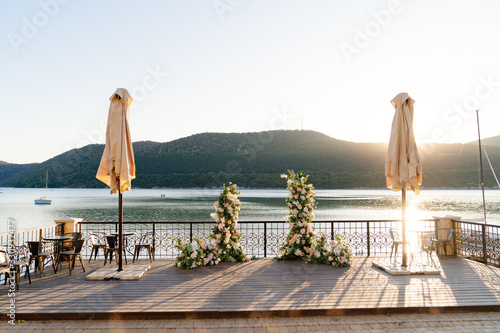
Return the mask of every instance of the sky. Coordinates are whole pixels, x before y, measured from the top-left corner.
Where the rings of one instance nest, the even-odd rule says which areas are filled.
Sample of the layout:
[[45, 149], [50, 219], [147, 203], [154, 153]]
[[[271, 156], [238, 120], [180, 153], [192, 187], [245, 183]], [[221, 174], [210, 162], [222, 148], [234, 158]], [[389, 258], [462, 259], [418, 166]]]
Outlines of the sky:
[[500, 2], [492, 0], [462, 1], [393, 0], [387, 1], [285, 0], [99, 1], [40, 0], [36, 1], [1, 1], [0, 6], [0, 89], [1, 98], [0, 161], [15, 163], [42, 162], [68, 150], [95, 143], [104, 144], [109, 98], [118, 87], [127, 88], [134, 99], [129, 110], [132, 141], [147, 140], [165, 142], [204, 132], [255, 132], [279, 129], [301, 129], [319, 131], [337, 139], [358, 142], [388, 142], [394, 109], [390, 102], [399, 92], [406, 92], [415, 100], [414, 131], [418, 143], [463, 143], [477, 140], [476, 109], [480, 109], [481, 138], [499, 135], [500, 81]]

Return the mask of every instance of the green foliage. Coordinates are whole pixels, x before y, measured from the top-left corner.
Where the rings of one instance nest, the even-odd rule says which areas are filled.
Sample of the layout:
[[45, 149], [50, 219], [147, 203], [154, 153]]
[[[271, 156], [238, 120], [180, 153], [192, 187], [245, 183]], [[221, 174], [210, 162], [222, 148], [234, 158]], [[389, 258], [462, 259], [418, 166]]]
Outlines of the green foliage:
[[238, 198], [239, 192], [237, 192], [238, 186], [230, 183], [228, 187], [224, 185], [222, 193], [219, 195], [218, 199], [214, 205], [215, 212], [210, 215], [217, 222], [208, 238], [213, 239], [213, 245], [221, 261], [227, 261], [231, 262], [242, 261], [248, 261], [246, 254], [239, 242], [242, 236], [237, 227], [238, 218], [242, 206], [240, 201]]
[[177, 239], [177, 244], [175, 247], [181, 251], [180, 255], [176, 259], [175, 266], [184, 269], [188, 269], [197, 267], [202, 266], [206, 266], [217, 265], [221, 259], [218, 259], [214, 250], [210, 244], [207, 244], [202, 240], [195, 238], [193, 243], [187, 242], [182, 241], [181, 239]]
[[308, 177], [302, 172], [295, 173], [289, 170], [289, 175], [284, 174], [280, 177], [287, 179], [287, 189], [291, 192], [285, 201], [290, 212], [287, 218], [290, 228], [284, 244], [280, 248], [276, 260], [305, 260], [313, 263], [328, 264], [337, 267], [347, 267], [351, 265], [352, 255], [349, 245], [345, 242], [337, 235], [335, 240], [329, 245], [325, 235], [316, 236], [313, 228], [310, 223], [314, 219], [315, 195], [312, 184], [306, 184]]
[[290, 227], [289, 233], [286, 238], [285, 242], [278, 251], [277, 259], [282, 260], [307, 260], [311, 253], [311, 249], [316, 245], [315, 240], [316, 236], [310, 223], [314, 217], [314, 207], [316, 206], [312, 184], [306, 184], [307, 178], [302, 172], [295, 173], [293, 170], [289, 171], [289, 177], [284, 173], [281, 177], [287, 179], [287, 189], [291, 192], [286, 199], [286, 203], [290, 214], [286, 217]]
[[310, 262], [321, 264], [329, 264], [335, 267], [349, 267], [352, 262], [352, 252], [350, 247], [348, 243], [342, 238], [338, 235], [335, 236], [335, 240], [331, 241], [330, 245], [325, 235], [321, 234], [318, 238], [313, 254], [310, 258]]
[[237, 227], [237, 222], [241, 208], [241, 203], [238, 198], [239, 192], [237, 192], [238, 186], [230, 183], [228, 187], [224, 185], [222, 191], [214, 205], [215, 212], [210, 215], [217, 221], [209, 237], [212, 241], [212, 244], [206, 244], [202, 241], [195, 239], [196, 243], [185, 242], [178, 238], [176, 247], [181, 251], [180, 255], [176, 258], [176, 266], [180, 268], [186, 269], [209, 265], [216, 265], [221, 261], [230, 262], [245, 261], [249, 261], [239, 241], [242, 236]]
[[[203, 133], [165, 143], [147, 141], [134, 143], [137, 176], [132, 185], [137, 188], [167, 187], [176, 188], [216, 188], [223, 183], [235, 182], [243, 188], [280, 188], [282, 183], [278, 175], [282, 170], [293, 169], [306, 171], [317, 188], [327, 189], [348, 188], [385, 188], [384, 167], [387, 145], [383, 143], [356, 143], [338, 140], [317, 132], [296, 130], [292, 131], [273, 131], [254, 133]], [[94, 178], [105, 146], [95, 144], [71, 150], [39, 164], [18, 165], [0, 162], [0, 186], [11, 187], [45, 187], [45, 173], [49, 171], [49, 187], [102, 188], [106, 186]], [[420, 144], [419, 149], [423, 167], [423, 188], [478, 188], [478, 143], [465, 144]], [[500, 137], [482, 140], [495, 171], [500, 176]], [[485, 159], [484, 164], [485, 186], [494, 187], [496, 183]]]

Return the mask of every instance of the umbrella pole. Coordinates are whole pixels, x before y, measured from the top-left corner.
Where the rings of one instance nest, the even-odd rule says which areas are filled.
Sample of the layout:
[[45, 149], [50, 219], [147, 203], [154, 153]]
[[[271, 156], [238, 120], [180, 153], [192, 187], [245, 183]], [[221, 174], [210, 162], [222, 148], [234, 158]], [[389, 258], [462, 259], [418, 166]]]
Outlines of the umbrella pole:
[[119, 202], [119, 222], [118, 220], [119, 227], [118, 248], [119, 252], [118, 257], [118, 270], [116, 271], [121, 271], [123, 270], [122, 265], [123, 245], [123, 212], [122, 199], [122, 195], [120, 187], [119, 180], [117, 180], [118, 182]]
[[402, 266], [405, 267], [407, 266], [407, 253], [406, 248], [407, 250], [406, 241], [406, 192], [403, 188], [402, 193], [402, 244], [403, 242]]

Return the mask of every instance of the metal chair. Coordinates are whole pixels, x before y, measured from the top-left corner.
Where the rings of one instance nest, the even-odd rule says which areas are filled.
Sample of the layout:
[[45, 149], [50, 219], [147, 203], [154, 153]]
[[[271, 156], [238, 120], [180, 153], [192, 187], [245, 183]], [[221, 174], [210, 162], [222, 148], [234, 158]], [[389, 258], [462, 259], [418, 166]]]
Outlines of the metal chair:
[[4, 284], [6, 284], [8, 278], [12, 279], [12, 274], [14, 271], [14, 278], [16, 290], [19, 290], [20, 279], [20, 275], [24, 267], [25, 271], [25, 278], [27, 275], [30, 284], [31, 284], [31, 280], [29, 268], [28, 253], [26, 246], [16, 246], [13, 257], [14, 260], [11, 261], [9, 255], [6, 251], [0, 250], [0, 274], [5, 274]]
[[[109, 255], [109, 261], [111, 265], [113, 254], [115, 254], [115, 258], [118, 265], [119, 246], [118, 248], [118, 237], [116, 236], [106, 236], [107, 244], [107, 246], [105, 250], [105, 258], [104, 265], [106, 265], [107, 257], [108, 253]], [[125, 261], [126, 265], [127, 264], [126, 253], [125, 247], [123, 247], [123, 254]]]
[[435, 236], [434, 231], [430, 231], [421, 234], [421, 242], [420, 247], [421, 245], [421, 250], [425, 252], [426, 253], [427, 261], [427, 265], [429, 265], [431, 261], [433, 266], [436, 267], [436, 263], [434, 261], [432, 257], [432, 251], [433, 247], [432, 240]]
[[46, 252], [40, 251], [40, 241], [29, 241], [27, 242], [30, 254], [28, 262], [29, 262], [30, 267], [32, 262], [36, 263], [35, 264], [35, 273], [37, 268], [39, 269], [40, 273], [40, 277], [42, 277], [46, 259], [50, 259], [52, 262], [52, 266], [54, 270], [54, 273], [56, 273], [56, 269], [54, 259], [54, 254], [50, 252]]
[[73, 242], [73, 249], [71, 250], [64, 251], [60, 253], [60, 256], [67, 259], [69, 267], [69, 275], [71, 275], [71, 272], [74, 268], [75, 263], [77, 256], [79, 259], [84, 273], [85, 269], [81, 254], [81, 250], [85, 241], [86, 240], [80, 239]]
[[[432, 242], [431, 255], [432, 253], [432, 248], [434, 248], [437, 254], [438, 252], [438, 247], [439, 247], [443, 248], [445, 256], [446, 254], [446, 244], [447, 246], [448, 244], [453, 251], [453, 247], [452, 240], [454, 230], [450, 228], [446, 228], [444, 229], [437, 229], [436, 232], [435, 238], [432, 239], [431, 244]], [[439, 235], [441, 230], [446, 230], [446, 238], [443, 239], [439, 239]]]
[[6, 251], [2, 250], [0, 250], [0, 275], [5, 273], [5, 277], [4, 284], [8, 283], [7, 282], [7, 278], [10, 278], [11, 273], [10, 266], [9, 257]]
[[73, 239], [64, 242], [63, 245], [62, 249], [63, 251], [72, 250], [73, 248], [73, 242], [82, 238], [82, 233], [80, 232], [72, 232], [68, 233], [65, 233], [64, 236], [71, 236], [72, 238]]
[[155, 233], [153, 232], [147, 232], [143, 234], [142, 234], [139, 240], [135, 245], [135, 247], [133, 259], [133, 264], [135, 260], [135, 259], [139, 257], [140, 251], [145, 248], [148, 252], [149, 257], [150, 261], [154, 260], [154, 251], [155, 253], [154, 245], [154, 241]]
[[102, 238], [105, 235], [97, 233], [91, 232], [89, 234], [92, 245], [92, 249], [89, 261], [90, 262], [92, 258], [93, 253], [94, 255], [94, 259], [95, 261], [98, 254], [99, 249], [103, 249], [104, 255], [105, 253], [105, 260], [106, 258], [106, 243], [104, 242]]
[[390, 258], [392, 258], [393, 252], [395, 257], [397, 256], [398, 247], [403, 244], [400, 234], [396, 231], [398, 230], [390, 229], [389, 231], [392, 242]]

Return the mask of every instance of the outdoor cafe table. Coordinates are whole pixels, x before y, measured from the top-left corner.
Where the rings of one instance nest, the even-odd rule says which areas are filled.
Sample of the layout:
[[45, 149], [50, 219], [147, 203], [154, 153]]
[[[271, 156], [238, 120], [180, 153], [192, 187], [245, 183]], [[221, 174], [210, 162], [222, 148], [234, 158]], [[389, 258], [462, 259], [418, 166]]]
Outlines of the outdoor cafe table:
[[54, 246], [54, 254], [55, 267], [54, 269], [57, 273], [57, 269], [60, 264], [61, 264], [60, 259], [60, 254], [62, 250], [64, 240], [65, 241], [70, 240], [73, 238], [70, 236], [52, 236], [48, 237], [44, 237], [43, 240], [53, 242]]
[[[133, 232], [125, 232], [123, 233], [124, 241], [124, 246], [125, 250], [131, 254], [132, 255], [133, 253], [131, 251], [127, 250], [128, 244], [128, 237], [131, 236], [135, 235], [135, 233]], [[112, 237], [113, 236], [119, 237], [119, 233], [111, 233]]]

